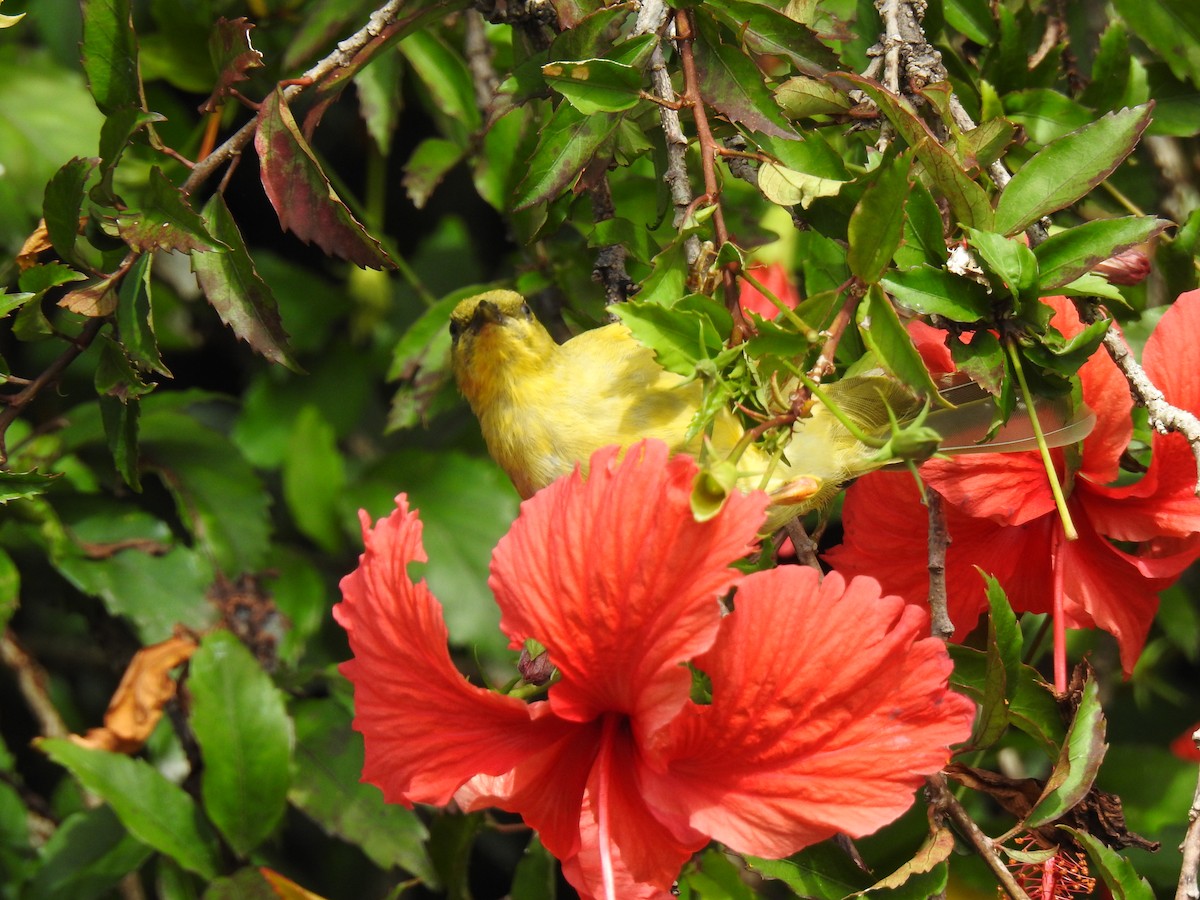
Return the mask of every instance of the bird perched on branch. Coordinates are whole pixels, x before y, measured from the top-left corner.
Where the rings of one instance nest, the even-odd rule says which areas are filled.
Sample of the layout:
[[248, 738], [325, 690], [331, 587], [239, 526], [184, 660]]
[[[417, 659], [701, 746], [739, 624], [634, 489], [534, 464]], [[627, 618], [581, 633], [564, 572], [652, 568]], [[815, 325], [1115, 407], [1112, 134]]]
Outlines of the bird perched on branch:
[[[729, 409], [719, 410], [707, 435], [689, 433], [704, 399], [704, 384], [663, 369], [650, 349], [637, 341], [624, 324], [615, 323], [582, 333], [560, 345], [554, 341], [519, 293], [497, 289], [459, 302], [451, 316], [452, 362], [457, 383], [479, 420], [489, 452], [525, 498], [587, 460], [596, 449], [614, 443], [627, 446], [646, 437], [662, 440], [674, 451], [699, 456], [707, 439], [709, 460], [722, 461], [736, 453], [736, 484], [743, 489], [765, 488], [772, 498], [770, 528], [826, 502], [848, 481], [894, 460], [878, 448], [893, 430], [893, 419], [901, 424], [918, 419], [924, 406], [896, 381], [881, 374], [846, 378], [824, 387], [824, 396], [872, 443], [865, 443], [822, 403], [814, 403], [811, 416], [796, 421], [781, 458], [775, 458], [756, 444], [743, 441], [746, 432], [739, 418]], [[1014, 415], [1011, 431], [992, 444], [974, 445], [987, 431], [991, 416], [990, 399], [976, 399], [930, 415], [924, 423], [959, 443], [950, 449], [957, 452], [1031, 449], [1031, 438]], [[1056, 445], [1078, 441], [1090, 430], [1092, 417], [1087, 413], [1061, 416], [1051, 427]]]

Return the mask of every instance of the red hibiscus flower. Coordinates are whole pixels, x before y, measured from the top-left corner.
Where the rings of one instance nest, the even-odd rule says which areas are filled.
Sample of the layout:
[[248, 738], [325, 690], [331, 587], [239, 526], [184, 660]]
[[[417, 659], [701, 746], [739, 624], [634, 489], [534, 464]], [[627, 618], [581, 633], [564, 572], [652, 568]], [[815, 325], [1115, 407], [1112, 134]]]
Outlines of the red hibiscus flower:
[[[1158, 596], [1200, 553], [1200, 501], [1195, 497], [1196, 465], [1186, 441], [1180, 435], [1153, 435], [1152, 462], [1144, 476], [1132, 484], [1116, 486], [1120, 458], [1132, 437], [1131, 402], [1124, 378], [1102, 350], [1080, 370], [1084, 401], [1096, 412], [1097, 422], [1074, 466], [1068, 467], [1066, 453], [1054, 451], [1060, 477], [1070, 490], [1068, 506], [1080, 537], [1067, 542], [1040, 459], [1036, 453], [992, 454], [927, 462], [920, 471], [928, 486], [942, 495], [950, 539], [946, 574], [950, 616], [960, 638], [972, 629], [987, 605], [977, 567], [998, 577], [1015, 610], [1052, 614], [1058, 603], [1064, 628], [1102, 628], [1117, 637], [1125, 673], [1132, 672], [1157, 608]], [[925, 604], [928, 592], [924, 514], [914, 483], [905, 473], [877, 473], [860, 480], [847, 494], [844, 510], [845, 542], [827, 555], [828, 561], [844, 574], [871, 573], [890, 591], [915, 604]], [[1145, 370], [1173, 404], [1200, 411], [1200, 290], [1183, 295], [1165, 314], [1145, 348]], [[1057, 326], [1069, 335], [1081, 327], [1071, 305], [1060, 298], [1050, 299], [1058, 311]]]
[[[950, 661], [942, 642], [928, 637], [926, 613], [880, 591], [875, 580], [819, 576], [809, 568], [789, 567], [743, 576], [729, 566], [751, 549], [765, 513], [765, 494], [732, 495], [720, 514], [701, 524], [690, 513], [689, 496], [698, 467], [688, 456], [668, 460], [665, 444], [646, 441], [625, 452], [606, 447], [593, 456], [587, 480], [577, 471], [526, 500], [516, 523], [494, 552], [490, 582], [502, 612], [502, 628], [516, 648], [532, 637], [545, 646], [558, 674], [544, 699], [530, 703], [473, 686], [454, 669], [440, 606], [424, 584], [410, 581], [407, 564], [424, 559], [419, 522], [401, 496], [396, 511], [370, 529], [364, 515], [365, 551], [356, 570], [344, 579], [335, 618], [347, 630], [354, 657], [341, 668], [356, 687], [356, 721], [365, 743], [364, 780], [380, 785], [388, 802], [445, 804], [454, 796], [465, 809], [495, 806], [520, 813], [562, 863], [565, 875], [584, 897], [664, 897], [686, 859], [713, 838], [741, 852], [779, 858], [841, 831], [855, 837], [876, 830], [906, 810], [922, 778], [947, 762], [949, 745], [968, 737], [974, 710], [970, 701], [947, 690]], [[690, 664], [709, 677], [711, 702], [694, 701]], [[719, 598], [736, 588], [733, 611], [725, 616]]]
[[[772, 293], [790, 309], [794, 309], [800, 302], [800, 298], [786, 269], [779, 262], [768, 265], [757, 265], [749, 268], [747, 272]], [[763, 293], [747, 280], [743, 279], [740, 283], [739, 303], [743, 312], [747, 314], [753, 312], [766, 319], [775, 319], [780, 313], [779, 308]]]

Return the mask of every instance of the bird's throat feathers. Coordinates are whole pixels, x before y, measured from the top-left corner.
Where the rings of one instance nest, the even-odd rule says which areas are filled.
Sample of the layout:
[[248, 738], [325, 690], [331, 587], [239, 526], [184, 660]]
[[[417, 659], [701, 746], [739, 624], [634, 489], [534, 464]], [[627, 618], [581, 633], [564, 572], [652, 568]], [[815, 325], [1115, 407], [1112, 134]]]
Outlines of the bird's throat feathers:
[[551, 366], [558, 348], [545, 330], [535, 322], [509, 320], [502, 323], [491, 323], [469, 335], [464, 335], [455, 351], [454, 361], [455, 373], [460, 389], [481, 420], [485, 411], [522, 402], [522, 393], [538, 383]]

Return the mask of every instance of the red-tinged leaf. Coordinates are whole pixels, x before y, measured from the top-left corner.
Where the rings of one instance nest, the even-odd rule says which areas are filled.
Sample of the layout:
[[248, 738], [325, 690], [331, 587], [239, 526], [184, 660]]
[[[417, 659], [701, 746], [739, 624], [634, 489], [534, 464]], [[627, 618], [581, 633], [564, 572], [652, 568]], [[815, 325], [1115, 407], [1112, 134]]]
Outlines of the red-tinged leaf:
[[188, 252], [204, 250], [217, 251], [226, 249], [210, 235], [200, 216], [192, 210], [181, 190], [172, 184], [158, 167], [153, 167], [150, 172], [148, 190], [140, 210], [132, 210], [117, 217], [117, 227], [122, 238], [134, 251], [145, 252], [156, 250]]
[[917, 154], [935, 188], [948, 202], [955, 220], [964, 225], [985, 229], [990, 228], [993, 216], [990, 202], [985, 191], [964, 170], [950, 150], [944, 147], [906, 100], [892, 93], [876, 82], [861, 76], [839, 74], [833, 78], [836, 84], [848, 83], [868, 95]]
[[1025, 820], [1024, 827], [1030, 829], [1055, 821], [1079, 803], [1091, 789], [1107, 748], [1104, 741], [1106, 726], [1099, 700], [1099, 690], [1095, 679], [1090, 677], [1085, 681], [1076, 715], [1069, 728], [1058, 759], [1039, 799]]
[[694, 46], [697, 71], [702, 99], [732, 121], [743, 124], [749, 129], [782, 138], [794, 138], [798, 136], [783, 115], [772, 93], [767, 87], [757, 66], [737, 47], [721, 42], [715, 33], [700, 21]]
[[1101, 262], [1160, 233], [1169, 223], [1161, 218], [1132, 216], [1119, 218], [1093, 221], [1054, 234], [1034, 250], [1039, 266], [1039, 287], [1043, 292], [1068, 284], [1091, 270]]
[[1052, 142], [1031, 158], [1018, 170], [1000, 196], [995, 212], [995, 230], [1005, 234], [1015, 234], [1043, 216], [1070, 205], [1107, 178], [1132, 151], [1150, 121], [1153, 102], [1109, 114]]
[[821, 77], [829, 71], [840, 68], [838, 57], [833, 51], [822, 43], [810, 28], [784, 14], [778, 9], [750, 0], [720, 0], [722, 2], [708, 5], [707, 9], [733, 30], [756, 53], [782, 56], [790, 60], [798, 70], [814, 77]]
[[82, 0], [83, 27], [82, 60], [89, 87], [99, 109], [107, 114], [126, 106], [141, 109], [145, 107], [138, 65], [138, 44], [132, 21], [131, 0]]
[[249, 79], [248, 70], [263, 67], [263, 55], [251, 45], [250, 32], [255, 26], [244, 17], [229, 20], [220, 16], [209, 39], [210, 56], [219, 75], [214, 91], [201, 107], [201, 112], [208, 112], [217, 108], [233, 91], [233, 85]]
[[55, 250], [64, 261], [78, 262], [75, 251], [75, 244], [80, 228], [80, 220], [86, 182], [90, 174], [98, 163], [97, 159], [74, 158], [62, 166], [46, 185], [43, 203], [43, 215], [46, 225], [46, 232]]
[[622, 114], [606, 114], [585, 116], [569, 103], [561, 103], [542, 130], [538, 145], [528, 163], [528, 173], [519, 186], [513, 210], [520, 211], [553, 197], [575, 179], [592, 160], [605, 142], [615, 130]]
[[193, 252], [192, 267], [208, 300], [223, 321], [243, 340], [264, 357], [296, 371], [300, 369], [288, 353], [289, 337], [281, 321], [276, 300], [270, 288], [257, 273], [241, 235], [220, 193], [215, 193], [203, 210], [205, 223], [216, 239], [229, 248], [226, 252]]
[[263, 185], [284, 229], [293, 231], [303, 242], [316, 244], [326, 252], [361, 266], [373, 268], [393, 268], [395, 264], [376, 239], [370, 236], [334, 191], [313, 152], [303, 137], [281, 91], [277, 88], [263, 103], [259, 113], [255, 144], [260, 160]]
[[154, 329], [150, 293], [150, 254], [143, 254], [134, 263], [121, 282], [116, 313], [116, 321], [121, 344], [131, 361], [139, 368], [146, 371], [155, 371], [167, 377], [172, 377], [159, 355]]
[[873, 183], [866, 189], [851, 215], [849, 223], [847, 263], [852, 273], [864, 283], [876, 283], [888, 266], [902, 239], [907, 199], [912, 186], [910, 178], [911, 156], [907, 154], [898, 158], [877, 174]]

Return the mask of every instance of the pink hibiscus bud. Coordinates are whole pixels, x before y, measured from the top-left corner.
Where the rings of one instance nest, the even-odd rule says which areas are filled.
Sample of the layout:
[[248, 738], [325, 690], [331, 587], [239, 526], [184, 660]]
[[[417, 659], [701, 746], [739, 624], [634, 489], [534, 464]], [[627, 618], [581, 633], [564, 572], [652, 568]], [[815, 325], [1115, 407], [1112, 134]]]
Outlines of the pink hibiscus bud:
[[1150, 261], [1146, 253], [1139, 249], [1132, 248], [1109, 258], [1099, 263], [1092, 271], [1106, 278], [1110, 283], [1120, 285], [1134, 285], [1140, 283], [1149, 275], [1151, 268]]

